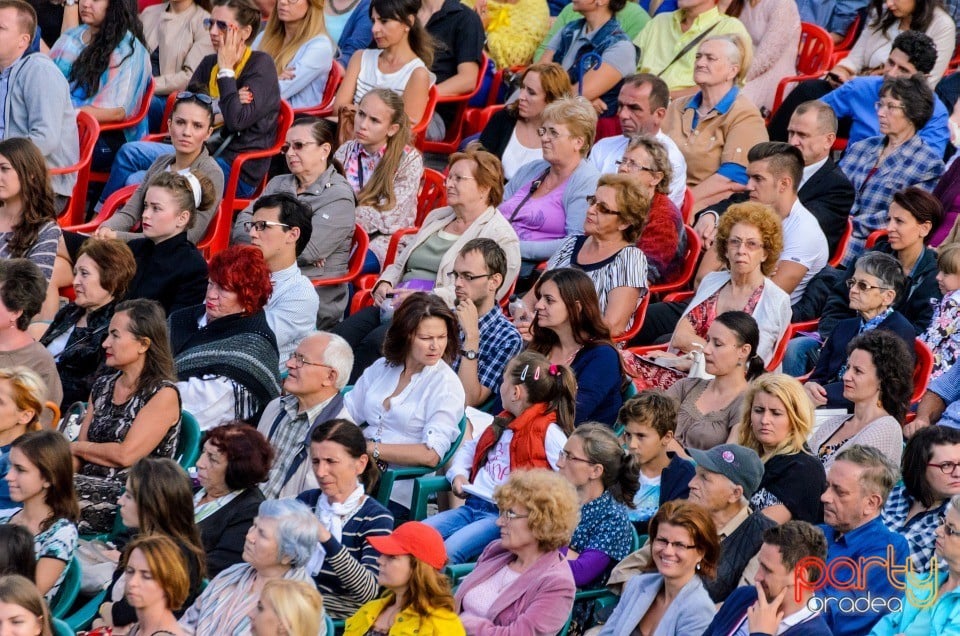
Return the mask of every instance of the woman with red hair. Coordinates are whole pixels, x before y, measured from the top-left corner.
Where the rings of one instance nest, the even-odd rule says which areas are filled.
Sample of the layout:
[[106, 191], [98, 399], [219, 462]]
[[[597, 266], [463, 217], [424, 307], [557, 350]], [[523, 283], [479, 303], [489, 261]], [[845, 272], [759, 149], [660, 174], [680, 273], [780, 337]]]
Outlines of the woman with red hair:
[[259, 249], [248, 246], [233, 246], [217, 254], [210, 260], [207, 289], [204, 304], [175, 311], [169, 318], [171, 340], [183, 409], [194, 415], [204, 431], [235, 419], [256, 421], [265, 405], [280, 394], [279, 375], [279, 355], [275, 335], [266, 322], [264, 308], [272, 292], [269, 270]]

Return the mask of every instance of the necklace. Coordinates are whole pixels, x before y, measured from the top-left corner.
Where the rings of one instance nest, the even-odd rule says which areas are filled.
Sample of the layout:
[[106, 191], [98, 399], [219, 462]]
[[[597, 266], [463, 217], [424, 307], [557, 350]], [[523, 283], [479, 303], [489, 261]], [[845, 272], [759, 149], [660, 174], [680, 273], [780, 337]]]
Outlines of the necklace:
[[356, 7], [360, 0], [350, 0], [349, 4], [343, 9], [338, 9], [335, 4], [335, 0], [330, 0], [327, 4], [330, 10], [333, 15], [343, 15], [351, 11]]

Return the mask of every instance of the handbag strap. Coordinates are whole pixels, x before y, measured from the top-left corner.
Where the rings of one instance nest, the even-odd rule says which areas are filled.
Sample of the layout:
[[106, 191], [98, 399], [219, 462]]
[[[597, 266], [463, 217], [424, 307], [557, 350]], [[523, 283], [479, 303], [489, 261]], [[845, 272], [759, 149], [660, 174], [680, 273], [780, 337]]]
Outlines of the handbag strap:
[[532, 182], [528, 192], [513, 211], [508, 221], [512, 223], [522, 208], [539, 188], [549, 173], [550, 168], [549, 167]]
[[680, 52], [676, 54], [672, 60], [657, 74], [657, 77], [661, 77], [670, 67], [685, 55], [719, 25], [719, 22], [712, 25], [703, 32], [697, 36], [683, 47]]

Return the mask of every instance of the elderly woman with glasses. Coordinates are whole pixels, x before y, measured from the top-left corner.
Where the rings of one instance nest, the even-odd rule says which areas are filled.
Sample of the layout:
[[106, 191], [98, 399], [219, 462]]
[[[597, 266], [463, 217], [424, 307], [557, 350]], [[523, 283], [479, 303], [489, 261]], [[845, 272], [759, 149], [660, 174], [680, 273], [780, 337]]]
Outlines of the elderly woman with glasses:
[[[302, 274], [314, 281], [343, 276], [347, 272], [356, 220], [356, 200], [353, 190], [344, 175], [343, 166], [332, 155], [336, 141], [336, 128], [333, 123], [316, 117], [304, 117], [297, 119], [287, 132], [285, 142], [281, 149], [290, 173], [274, 177], [267, 183], [262, 196], [283, 193], [291, 194], [312, 210], [312, 234], [297, 256], [297, 263]], [[317, 287], [320, 311], [317, 317], [317, 327], [321, 329], [329, 328], [341, 320], [348, 300], [347, 284]], [[236, 244], [248, 244], [251, 240], [246, 227], [253, 220], [255, 201], [237, 215], [230, 240]]]
[[618, 173], [631, 176], [641, 187], [650, 199], [648, 219], [636, 244], [647, 258], [647, 273], [649, 282], [653, 284], [660, 283], [682, 268], [687, 247], [683, 216], [670, 197], [673, 171], [666, 148], [652, 136], [640, 134], [631, 137], [621, 160], [617, 161]]
[[899, 262], [891, 256], [877, 252], [869, 252], [858, 260], [851, 276], [846, 282], [849, 292], [849, 306], [859, 315], [838, 322], [822, 347], [815, 367], [805, 385], [805, 390], [816, 407], [827, 406], [833, 408], [850, 406], [850, 401], [843, 397], [845, 381], [843, 377], [848, 367], [847, 349], [854, 337], [874, 329], [882, 329], [894, 332], [913, 350], [914, 328], [906, 318], [892, 307], [905, 288], [905, 278]]
[[[633, 178], [623, 175], [601, 175], [595, 194], [586, 197], [588, 208], [581, 235], [568, 236], [547, 263], [547, 270], [568, 267], [582, 268], [592, 280], [596, 289], [604, 321], [613, 336], [619, 335], [631, 327], [636, 309], [647, 287], [647, 261], [643, 252], [635, 246], [646, 224], [651, 201], [639, 184]], [[530, 290], [524, 300], [531, 315], [535, 301], [534, 293]]]
[[505, 189], [499, 210], [514, 228], [520, 239], [520, 252], [524, 262], [520, 275], [528, 276], [537, 264], [546, 260], [557, 251], [567, 236], [581, 234], [588, 206], [583, 193], [592, 191], [600, 174], [586, 158], [596, 135], [597, 115], [592, 105], [584, 98], [560, 98], [544, 108], [542, 124], [538, 131], [541, 142], [543, 159], [531, 162], [518, 169]]
[[880, 135], [862, 140], [849, 147], [839, 165], [854, 187], [856, 198], [850, 216], [853, 223], [853, 232], [841, 264], [848, 269], [862, 252], [869, 234], [884, 227], [890, 205], [895, 193], [909, 186], [918, 186], [930, 192], [936, 184], [944, 166], [939, 153], [929, 146], [918, 133], [932, 117], [935, 98], [924, 77], [917, 75], [912, 77], [886, 79], [881, 86], [879, 99], [876, 104]]

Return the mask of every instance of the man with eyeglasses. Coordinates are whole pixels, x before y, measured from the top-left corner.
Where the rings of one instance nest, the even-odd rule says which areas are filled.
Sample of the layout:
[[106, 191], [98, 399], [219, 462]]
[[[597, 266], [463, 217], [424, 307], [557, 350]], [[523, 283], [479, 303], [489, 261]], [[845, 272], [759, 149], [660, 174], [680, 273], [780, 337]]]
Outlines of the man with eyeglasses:
[[[903, 569], [908, 563], [910, 552], [906, 539], [885, 527], [880, 515], [890, 492], [900, 477], [898, 468], [877, 449], [869, 446], [854, 445], [838, 453], [827, 475], [827, 488], [821, 497], [824, 507], [824, 523], [820, 526], [827, 540], [827, 568], [832, 574], [821, 581], [816, 592], [825, 610], [825, 619], [834, 636], [861, 636], [869, 632], [874, 624], [903, 598], [903, 590], [893, 585], [893, 580], [904, 581]], [[863, 603], [868, 595], [873, 601]], [[846, 611], [852, 606], [856, 611]]]
[[625, 77], [618, 96], [617, 115], [623, 135], [604, 138], [595, 143], [588, 158], [602, 175], [618, 173], [618, 162], [622, 159], [631, 137], [639, 134], [648, 135], [662, 144], [667, 151], [672, 171], [669, 198], [678, 208], [682, 208], [686, 185], [686, 162], [675, 142], [661, 131], [661, 124], [665, 116], [670, 97], [669, 89], [663, 80], [653, 74], [641, 73]]
[[318, 332], [305, 338], [285, 360], [286, 377], [281, 385], [285, 394], [267, 404], [257, 427], [268, 440], [276, 453], [268, 478], [260, 487], [266, 498], [293, 497], [304, 491], [320, 487], [308, 460], [310, 434], [315, 425], [337, 418], [353, 421], [345, 407], [341, 390], [346, 386], [353, 364], [353, 353], [348, 343], [339, 336], [326, 332]]
[[[41, 54], [27, 54], [37, 28], [37, 14], [30, 4], [17, 0], [6, 0], [0, 7], [0, 139], [15, 137], [29, 138], [39, 149], [49, 168], [70, 166], [79, 160], [79, 145], [75, 111], [71, 101], [69, 84], [63, 74], [48, 56]], [[72, 193], [78, 175], [74, 173], [51, 176], [51, 183], [58, 200], [57, 211], [64, 207]]]
[[[820, 612], [810, 607], [813, 596], [811, 583], [823, 575], [822, 568], [810, 563], [810, 559], [817, 559], [822, 563], [826, 558], [826, 540], [821, 530], [807, 522], [792, 520], [782, 525], [769, 528], [763, 532], [763, 542], [758, 553], [759, 566], [755, 584], [738, 587], [724, 603], [702, 636], [831, 636], [831, 632]], [[806, 586], [797, 587], [798, 581], [806, 582]]]
[[267, 321], [276, 336], [282, 373], [286, 368], [284, 362], [302, 339], [314, 331], [319, 307], [319, 299], [310, 280], [302, 274], [297, 264], [297, 257], [310, 240], [312, 233], [312, 210], [293, 195], [286, 193], [276, 193], [260, 197], [254, 204], [252, 220], [243, 224], [253, 246], [261, 250], [270, 272], [273, 289], [265, 309]]
[[[697, 466], [695, 474], [690, 482], [688, 500], [704, 507], [714, 521], [720, 541], [720, 552], [717, 576], [712, 580], [703, 582], [713, 602], [722, 603], [738, 585], [752, 585], [758, 568], [757, 553], [761, 545], [763, 532], [768, 528], [776, 526], [776, 522], [759, 512], [752, 511], [747, 500], [758, 490], [765, 468], [757, 453], [751, 449], [734, 444], [723, 444], [706, 451], [688, 449]], [[611, 587], [619, 587], [651, 562], [651, 547], [649, 542], [638, 551], [629, 556], [614, 568], [608, 583]]]
[[505, 317], [496, 300], [496, 294], [504, 281], [507, 269], [506, 254], [497, 242], [488, 238], [477, 238], [467, 242], [456, 258], [450, 277], [456, 296], [456, 312], [461, 330], [461, 355], [454, 365], [465, 391], [467, 405], [477, 407], [498, 394], [506, 363], [522, 349], [523, 343], [517, 328]]

